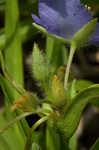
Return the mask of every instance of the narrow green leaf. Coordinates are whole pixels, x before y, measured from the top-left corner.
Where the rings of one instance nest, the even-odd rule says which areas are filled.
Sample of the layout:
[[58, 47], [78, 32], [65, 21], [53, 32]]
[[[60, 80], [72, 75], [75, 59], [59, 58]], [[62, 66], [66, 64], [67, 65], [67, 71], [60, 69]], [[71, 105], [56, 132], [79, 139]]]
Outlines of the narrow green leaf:
[[[12, 87], [10, 83], [9, 83], [7, 79], [5, 79], [0, 73], [0, 85], [3, 91], [4, 95], [6, 99], [5, 104], [9, 106], [9, 111], [10, 109], [10, 108], [12, 105], [13, 104], [12, 101], [15, 100], [12, 94], [12, 91], [10, 87]], [[25, 133], [27, 136], [29, 128], [27, 123], [25, 119], [23, 119], [19, 122], [18, 123], [19, 127], [21, 132], [19, 133], [22, 134], [23, 138], [25, 138]], [[18, 114], [18, 115], [22, 113], [22, 111], [17, 111], [16, 114]], [[23, 128], [22, 125], [22, 124], [24, 124]]]
[[[77, 84], [76, 87], [78, 92], [80, 92], [86, 88], [87, 88], [95, 83], [93, 83], [93, 82], [85, 80], [77, 80], [76, 83]], [[98, 108], [99, 108], [99, 97], [95, 97], [97, 98], [93, 98], [95, 99], [91, 101], [91, 105], [92, 104]]]
[[76, 87], [78, 91], [79, 92], [80, 92], [86, 88], [87, 88], [95, 83], [93, 83], [93, 82], [85, 80], [77, 80], [76, 83]]
[[99, 84], [97, 84], [92, 86], [91, 86], [88, 88], [84, 90], [75, 97], [74, 98], [73, 102], [70, 106], [65, 113], [65, 117], [58, 122], [58, 126], [59, 132], [62, 136], [65, 143], [66, 139], [68, 142], [68, 138], [69, 140], [70, 138], [74, 133], [77, 127], [80, 120], [81, 115], [83, 111], [83, 110], [88, 103], [93, 99], [94, 101], [94, 97], [99, 97]]
[[[13, 78], [16, 81], [21, 85], [23, 86], [24, 82], [23, 84], [23, 71], [22, 54], [22, 47], [21, 49], [22, 44], [19, 31], [19, 13], [18, 4], [18, 0], [6, 0], [6, 4], [5, 19], [5, 31], [6, 41], [8, 45], [5, 50], [4, 53], [5, 51], [5, 62], [8, 72]], [[17, 97], [18, 99], [19, 94], [13, 89], [12, 88], [12, 93], [16, 99]], [[12, 54], [14, 55], [11, 55]]]
[[[7, 46], [5, 50], [4, 49], [5, 61], [6, 67], [8, 72], [15, 81], [23, 87], [24, 86], [23, 71], [22, 48], [22, 43], [20, 35], [19, 24], [19, 13], [18, 0], [6, 0], [6, 4], [5, 19], [5, 30], [6, 42]], [[11, 96], [13, 96], [13, 100], [14, 100], [20, 96], [18, 92], [10, 86], [9, 87], [11, 92]], [[24, 121], [21, 121], [21, 125], [23, 129], [25, 134], [27, 134], [28, 130], [26, 123], [24, 125]], [[17, 114], [19, 114], [22, 112], [18, 111]], [[21, 135], [21, 132], [20, 133]]]

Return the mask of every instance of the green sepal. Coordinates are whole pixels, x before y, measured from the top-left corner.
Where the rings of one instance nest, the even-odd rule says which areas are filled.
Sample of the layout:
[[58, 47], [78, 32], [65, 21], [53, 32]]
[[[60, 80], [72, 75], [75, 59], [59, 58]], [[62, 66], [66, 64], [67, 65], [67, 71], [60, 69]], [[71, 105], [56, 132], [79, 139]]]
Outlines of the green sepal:
[[46, 29], [41, 26], [35, 23], [32, 24], [33, 26], [34, 27], [40, 31], [44, 34], [49, 37], [51, 37], [55, 39], [64, 43], [70, 44], [72, 42], [70, 40], [66, 39], [63, 38], [54, 34], [48, 33], [47, 30], [44, 30]]
[[78, 48], [80, 46], [89, 40], [93, 34], [96, 28], [96, 26], [98, 19], [96, 18], [94, 19], [89, 22], [87, 23], [89, 24], [84, 25], [79, 31], [75, 33], [72, 39], [72, 42], [74, 42]]

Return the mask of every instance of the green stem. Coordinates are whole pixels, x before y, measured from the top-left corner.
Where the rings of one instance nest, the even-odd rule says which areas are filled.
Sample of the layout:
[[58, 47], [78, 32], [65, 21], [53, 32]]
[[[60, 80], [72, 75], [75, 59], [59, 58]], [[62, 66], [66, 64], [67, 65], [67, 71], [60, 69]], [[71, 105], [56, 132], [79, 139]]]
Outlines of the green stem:
[[65, 89], [67, 89], [67, 85], [69, 76], [70, 69], [72, 62], [73, 57], [76, 49], [76, 47], [75, 43], [72, 43], [71, 45], [69, 57], [67, 64], [65, 75], [64, 86]]
[[33, 132], [37, 127], [48, 119], [48, 116], [46, 116], [42, 118], [35, 123], [31, 129], [31, 132]]
[[33, 132], [36, 128], [47, 120], [48, 120], [48, 116], [46, 116], [42, 118], [35, 123], [30, 130], [29, 135], [28, 135], [25, 147], [25, 150], [30, 150], [31, 142], [31, 137]]

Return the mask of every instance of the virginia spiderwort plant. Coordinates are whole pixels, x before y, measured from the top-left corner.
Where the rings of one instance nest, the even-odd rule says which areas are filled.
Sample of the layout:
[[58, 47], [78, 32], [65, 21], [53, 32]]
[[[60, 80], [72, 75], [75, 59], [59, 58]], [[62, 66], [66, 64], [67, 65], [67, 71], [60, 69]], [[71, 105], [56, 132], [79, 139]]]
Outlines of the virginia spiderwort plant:
[[[71, 89], [67, 91], [67, 84], [70, 67], [74, 53], [76, 48], [87, 42], [89, 43], [98, 44], [99, 23], [97, 23], [97, 18], [93, 19], [93, 17], [88, 9], [84, 5], [80, 3], [80, 0], [39, 0], [39, 12], [40, 18], [34, 15], [31, 15], [37, 24], [33, 24], [38, 27], [48, 35], [54, 37], [62, 42], [67, 43], [71, 45], [70, 55], [67, 66], [65, 78], [64, 82], [64, 66], [58, 68], [56, 72], [53, 73], [53, 66], [46, 57], [46, 55], [43, 55], [38, 46], [34, 44], [32, 59], [33, 71], [33, 76], [40, 84], [43, 89], [44, 94], [42, 99], [33, 93], [27, 91], [19, 86], [10, 76], [10, 72], [8, 73], [5, 67], [4, 58], [1, 52], [0, 55], [0, 62], [3, 73], [5, 75], [5, 79], [0, 73], [0, 84], [3, 90], [5, 95], [9, 100], [13, 100], [12, 96], [13, 92], [10, 91], [9, 87], [9, 83], [15, 88], [20, 95], [20, 97], [14, 101], [13, 107], [12, 105], [11, 110], [12, 112], [16, 109], [20, 109], [24, 111], [29, 111], [19, 116], [14, 120], [10, 122], [4, 127], [5, 119], [5, 113], [4, 115], [3, 124], [2, 121], [2, 115], [0, 118], [0, 129], [0, 134], [3, 134], [6, 129], [21, 119], [31, 114], [37, 114], [40, 118], [32, 127], [31, 129], [27, 128], [27, 123], [20, 125], [24, 130], [18, 130], [22, 131], [22, 138], [17, 129], [16, 131], [12, 130], [3, 136], [0, 136], [0, 149], [3, 144], [4, 150], [9, 149], [13, 150], [14, 148], [18, 149], [17, 146], [22, 150], [23, 150], [25, 144], [25, 150], [29, 150], [33, 149], [38, 150], [38, 149], [47, 150], [76, 150], [73, 148], [69, 148], [69, 143], [72, 136], [74, 134], [77, 127], [83, 110], [88, 103], [92, 100], [99, 97], [99, 84], [91, 86], [77, 93], [77, 90], [75, 86], [77, 82], [73, 81], [72, 84]], [[34, 132], [35, 129], [41, 124], [45, 122], [46, 120], [46, 129], [44, 125], [44, 130], [42, 130], [42, 125], [38, 130]], [[15, 137], [12, 142], [8, 136], [10, 133], [10, 137]], [[12, 114], [7, 110], [8, 117]], [[4, 147], [7, 141], [7, 148]], [[27, 133], [28, 134], [27, 141], [26, 139]], [[6, 107], [8, 110], [8, 105]], [[47, 132], [42, 132], [45, 130]], [[19, 145], [17, 143], [21, 143]], [[16, 47], [16, 45], [13, 46]]]
[[53, 0], [39, 0], [39, 17], [38, 17], [33, 14], [32, 13], [32, 17], [35, 21], [37, 25], [39, 25], [44, 28], [49, 33], [51, 33], [68, 40], [66, 41], [72, 41], [69, 43], [72, 43], [71, 46], [70, 54], [67, 66], [64, 84], [64, 88], [65, 86], [66, 88], [67, 84], [69, 73], [70, 68], [73, 56], [76, 48], [82, 44], [86, 43], [85, 42], [94, 44], [95, 45], [99, 44], [99, 23], [97, 23], [97, 19], [93, 19], [93, 17], [91, 13], [80, 1], [81, 0]]
[[[58, 108], [58, 114], [56, 121], [54, 120], [53, 133], [56, 128], [57, 128], [60, 138], [61, 143], [61, 149], [66, 149], [67, 150], [69, 149], [67, 145], [70, 138], [73, 134], [79, 122], [81, 114], [85, 106], [88, 102], [89, 96], [89, 91], [91, 92], [91, 87], [80, 94], [76, 95], [76, 90], [72, 97], [71, 101], [68, 105], [68, 101], [71, 99], [67, 97], [68, 93], [68, 86], [67, 86], [70, 68], [74, 53], [76, 49], [86, 43], [91, 43], [95, 45], [98, 45], [99, 39], [99, 26], [98, 19], [93, 17], [90, 11], [78, 0], [39, 0], [39, 17], [38, 17], [33, 14], [32, 13], [32, 17], [36, 23], [32, 24], [42, 31], [47, 35], [54, 37], [62, 42], [69, 43], [71, 48], [70, 49], [70, 54], [68, 60], [66, 71], [64, 79], [64, 88], [62, 85], [60, 86], [61, 81], [56, 77], [54, 77], [52, 87], [50, 91], [49, 97], [49, 101], [55, 106]], [[36, 55], [34, 55], [37, 50], [35, 51], [34, 49], [33, 56], [33, 60], [37, 58]], [[95, 94], [98, 94], [98, 88], [97, 86], [97, 93], [95, 88]], [[33, 68], [35, 65], [37, 69], [37, 63], [33, 65]], [[62, 92], [59, 92], [61, 88]], [[61, 101], [62, 99], [63, 97], [63, 102]], [[55, 129], [54, 127], [55, 125], [56, 127]], [[63, 110], [59, 109], [62, 108]], [[63, 148], [62, 147], [64, 144]]]

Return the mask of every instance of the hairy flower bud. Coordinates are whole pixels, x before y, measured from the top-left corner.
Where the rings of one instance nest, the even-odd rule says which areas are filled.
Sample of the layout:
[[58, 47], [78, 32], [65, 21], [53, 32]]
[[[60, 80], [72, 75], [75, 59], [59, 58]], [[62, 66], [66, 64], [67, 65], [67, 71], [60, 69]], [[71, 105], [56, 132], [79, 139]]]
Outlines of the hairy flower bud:
[[51, 90], [52, 97], [51, 101], [56, 107], [60, 107], [65, 105], [66, 101], [66, 92], [63, 85], [62, 81], [60, 81], [58, 77], [55, 75], [52, 81], [52, 85]]
[[13, 106], [11, 107], [11, 111], [13, 111], [17, 108], [22, 109], [22, 110], [31, 112], [35, 110], [36, 110], [37, 106], [39, 103], [36, 96], [29, 92], [26, 92], [24, 95], [15, 100]]

